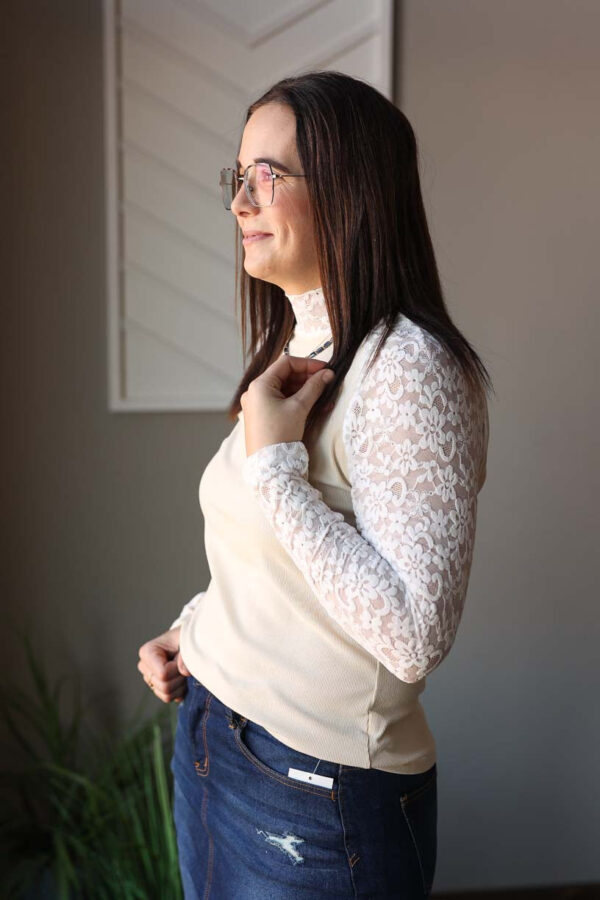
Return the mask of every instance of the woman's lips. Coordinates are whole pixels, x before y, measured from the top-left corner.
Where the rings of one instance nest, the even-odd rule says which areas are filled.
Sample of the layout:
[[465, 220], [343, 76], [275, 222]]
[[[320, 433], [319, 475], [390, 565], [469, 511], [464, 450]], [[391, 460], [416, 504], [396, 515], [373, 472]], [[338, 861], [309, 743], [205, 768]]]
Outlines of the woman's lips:
[[244, 245], [273, 236], [271, 234], [263, 233], [252, 235], [243, 238], [243, 243]]

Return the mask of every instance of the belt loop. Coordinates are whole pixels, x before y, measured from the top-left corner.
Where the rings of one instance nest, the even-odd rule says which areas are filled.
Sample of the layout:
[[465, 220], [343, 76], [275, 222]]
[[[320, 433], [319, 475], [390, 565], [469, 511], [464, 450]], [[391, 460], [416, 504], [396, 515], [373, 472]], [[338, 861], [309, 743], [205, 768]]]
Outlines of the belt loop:
[[229, 726], [228, 727], [233, 729], [238, 727], [238, 725], [243, 725], [247, 722], [246, 718], [242, 716], [234, 710], [228, 707], [227, 714], [227, 718], [229, 722]]

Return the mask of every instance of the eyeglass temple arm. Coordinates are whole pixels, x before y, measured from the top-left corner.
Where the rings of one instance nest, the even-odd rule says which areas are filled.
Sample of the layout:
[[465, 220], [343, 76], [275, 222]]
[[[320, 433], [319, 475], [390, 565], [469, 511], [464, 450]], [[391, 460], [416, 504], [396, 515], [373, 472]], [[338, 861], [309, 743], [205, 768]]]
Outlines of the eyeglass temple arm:
[[[290, 177], [306, 177], [305, 174], [280, 173], [273, 173], [273, 178]], [[239, 181], [243, 181], [245, 176], [246, 175], [241, 175], [237, 174], [235, 178]]]
[[[272, 174], [274, 178], [283, 177], [306, 177], [305, 173], [296, 174], [294, 173], [273, 173]], [[225, 169], [221, 171], [229, 171], [233, 172], [237, 180], [243, 180], [245, 176], [245, 171], [243, 175], [241, 175], [234, 169], [225, 170]]]

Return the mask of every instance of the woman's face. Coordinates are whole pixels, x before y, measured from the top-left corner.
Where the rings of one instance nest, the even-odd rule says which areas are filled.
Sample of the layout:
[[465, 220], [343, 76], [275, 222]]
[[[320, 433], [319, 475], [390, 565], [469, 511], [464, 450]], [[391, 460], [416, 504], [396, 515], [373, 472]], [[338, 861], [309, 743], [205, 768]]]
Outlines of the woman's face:
[[[232, 203], [231, 210], [243, 232], [265, 232], [268, 237], [252, 240], [244, 240], [244, 268], [250, 276], [278, 285], [288, 294], [297, 294], [319, 287], [321, 283], [306, 183], [306, 178], [275, 178], [273, 205], [266, 207], [255, 207], [250, 203], [242, 183]], [[270, 159], [274, 173], [286, 174], [274, 161], [281, 163], [292, 173], [299, 174], [303, 172], [297, 152], [295, 116], [290, 107], [280, 103], [271, 102], [255, 110], [245, 126], [240, 148], [238, 175], [259, 158]]]

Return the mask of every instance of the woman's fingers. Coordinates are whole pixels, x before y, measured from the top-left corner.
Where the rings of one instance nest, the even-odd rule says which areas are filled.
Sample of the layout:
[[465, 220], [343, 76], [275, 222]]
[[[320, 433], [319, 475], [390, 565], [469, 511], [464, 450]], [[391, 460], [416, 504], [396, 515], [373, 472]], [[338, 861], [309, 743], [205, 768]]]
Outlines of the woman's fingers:
[[186, 679], [179, 670], [176, 658], [178, 656], [180, 628], [175, 628], [147, 642], [140, 647], [137, 667], [147, 684], [157, 697], [165, 702], [180, 700], [187, 690]]
[[185, 664], [181, 655], [179, 651], [174, 661], [176, 663], [178, 672], [182, 675], [187, 677], [191, 674], [189, 670]]
[[183, 698], [187, 690], [187, 685], [184, 679], [178, 687], [168, 691], [161, 690], [159, 686], [154, 685], [153, 691], [156, 697], [165, 703], [176, 702], [180, 702]]
[[176, 678], [182, 674], [179, 670], [177, 663], [177, 657], [179, 654], [164, 664], [162, 677], [167, 681]]
[[276, 389], [281, 390], [284, 395], [289, 395], [297, 391], [291, 390], [292, 386], [297, 389], [305, 383], [309, 378], [326, 365], [324, 361], [306, 357], [298, 357], [287, 355], [283, 355], [269, 366], [255, 381], [261, 380], [272, 385]]
[[290, 355], [282, 355], [270, 365], [266, 371], [272, 372], [283, 379], [302, 376], [305, 379], [322, 367], [326, 365], [325, 361], [307, 357], [301, 357]]
[[158, 666], [142, 659], [138, 660], [137, 667], [147, 680], [151, 678], [154, 683], [159, 682], [164, 685], [175, 681], [179, 682], [183, 674], [178, 667], [176, 658]]
[[172, 667], [163, 667], [163, 671], [159, 673], [149, 668], [148, 664], [139, 659], [137, 667], [148, 686], [158, 698], [165, 702], [171, 702], [176, 699], [183, 697], [187, 689], [187, 684], [186, 677], [180, 674], [171, 674], [173, 671]]

